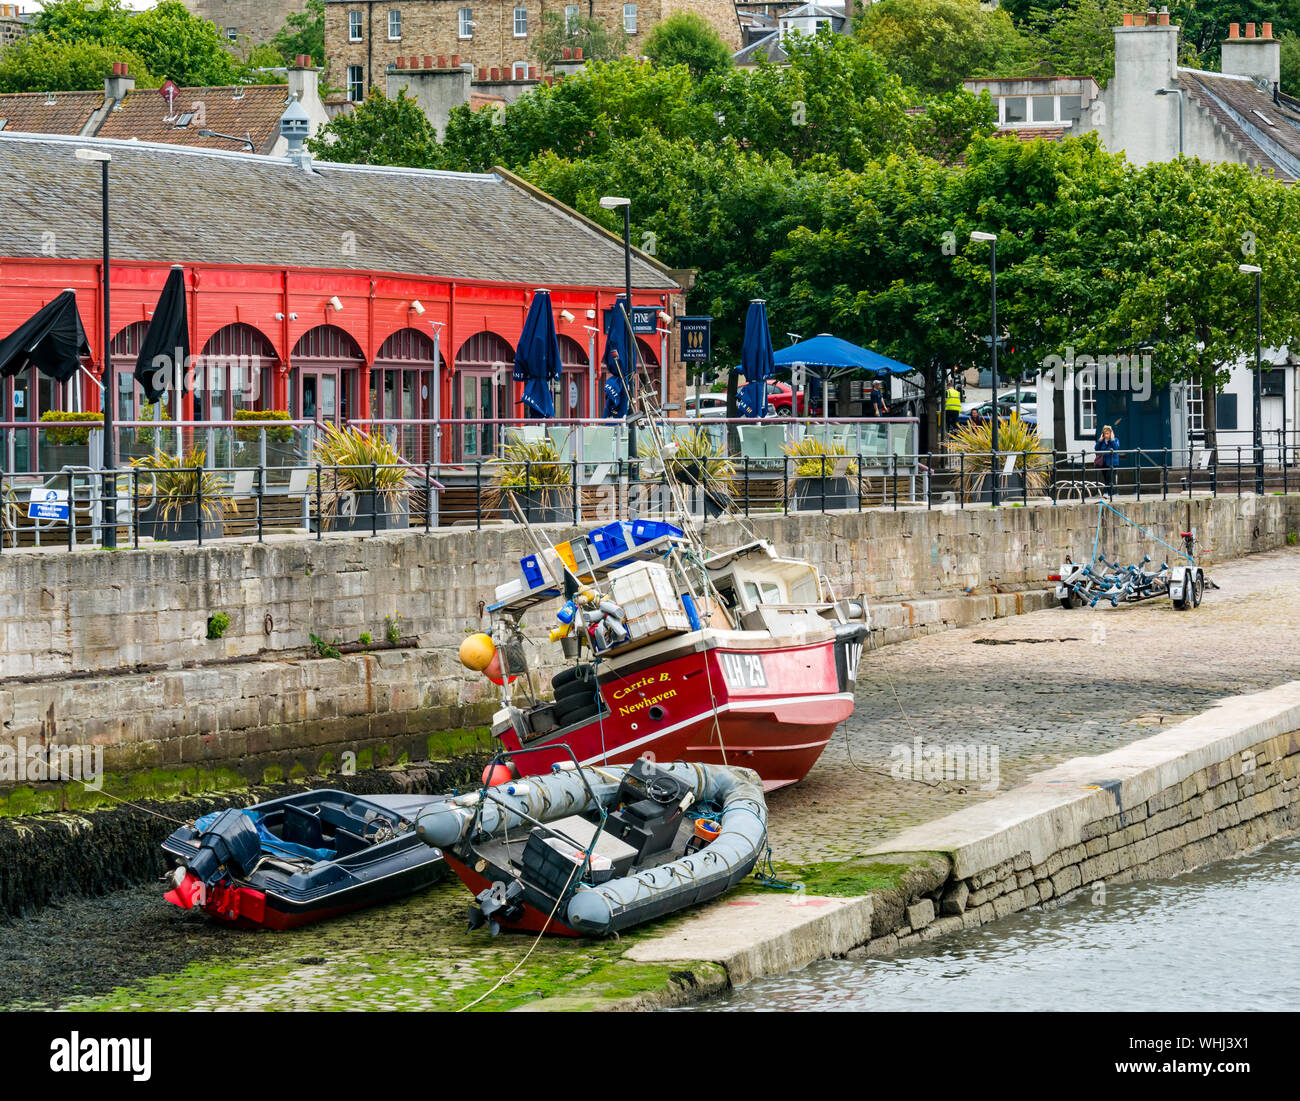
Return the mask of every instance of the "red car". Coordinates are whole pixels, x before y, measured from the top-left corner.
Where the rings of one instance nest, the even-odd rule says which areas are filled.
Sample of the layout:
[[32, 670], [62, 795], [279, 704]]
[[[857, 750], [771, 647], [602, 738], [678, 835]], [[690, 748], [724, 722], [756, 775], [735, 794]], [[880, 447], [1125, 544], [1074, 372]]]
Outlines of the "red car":
[[799, 391], [797, 397], [797, 411], [792, 414], [792, 407], [795, 403], [795, 398], [790, 384], [782, 382], [771, 381], [768, 385], [768, 403], [777, 416], [805, 415], [806, 411], [805, 391]]

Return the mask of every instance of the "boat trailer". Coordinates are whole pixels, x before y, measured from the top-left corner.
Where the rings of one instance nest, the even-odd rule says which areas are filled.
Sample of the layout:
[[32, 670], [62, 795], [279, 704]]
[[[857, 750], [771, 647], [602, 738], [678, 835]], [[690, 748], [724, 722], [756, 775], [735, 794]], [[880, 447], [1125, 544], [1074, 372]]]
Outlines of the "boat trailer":
[[[1200, 605], [1206, 589], [1219, 587], [1206, 577], [1204, 569], [1196, 560], [1195, 531], [1180, 532], [1184, 549], [1179, 550], [1154, 537], [1112, 507], [1100, 502], [1098, 518], [1098, 533], [1091, 560], [1076, 564], [1068, 555], [1058, 573], [1049, 575], [1049, 580], [1056, 582], [1055, 595], [1062, 607], [1068, 609], [1086, 606], [1092, 608], [1107, 601], [1113, 607], [1168, 596], [1177, 610], [1194, 609]], [[1140, 564], [1120, 565], [1117, 555], [1112, 561], [1097, 550], [1103, 508], [1109, 508], [1124, 520], [1186, 560], [1170, 565], [1167, 561], [1151, 567], [1151, 556], [1144, 556]]]

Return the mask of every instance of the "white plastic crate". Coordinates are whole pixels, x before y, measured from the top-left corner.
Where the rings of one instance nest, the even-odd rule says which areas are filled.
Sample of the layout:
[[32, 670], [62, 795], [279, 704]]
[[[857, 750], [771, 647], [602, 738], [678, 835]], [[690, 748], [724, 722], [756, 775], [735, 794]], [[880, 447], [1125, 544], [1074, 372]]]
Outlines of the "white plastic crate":
[[630, 640], [635, 641], [670, 632], [683, 632], [689, 630], [689, 622], [673, 585], [668, 569], [660, 563], [649, 562], [632, 564], [611, 573], [609, 577], [613, 599], [623, 608]]

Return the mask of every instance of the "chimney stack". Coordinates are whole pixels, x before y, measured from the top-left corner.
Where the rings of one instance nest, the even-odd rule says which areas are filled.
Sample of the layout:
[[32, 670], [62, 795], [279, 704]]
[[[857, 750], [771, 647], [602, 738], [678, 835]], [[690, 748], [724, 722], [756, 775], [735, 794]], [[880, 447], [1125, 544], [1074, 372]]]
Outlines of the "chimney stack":
[[1224, 74], [1247, 77], [1261, 82], [1271, 91], [1280, 80], [1280, 42], [1272, 37], [1272, 23], [1259, 24], [1260, 35], [1256, 34], [1256, 23], [1245, 23], [1245, 37], [1238, 37], [1239, 24], [1234, 23], [1229, 25], [1229, 37], [1221, 43], [1221, 70]]
[[320, 72], [314, 65], [309, 54], [301, 54], [296, 57], [295, 64], [287, 69], [287, 78], [290, 95], [294, 97], [298, 103], [304, 106], [313, 123], [310, 136], [314, 136], [320, 120], [324, 113], [323, 105], [318, 106], [320, 98], [319, 83]]
[[105, 98], [118, 103], [122, 100], [135, 88], [135, 79], [129, 75], [127, 63], [117, 62], [113, 64], [113, 71], [111, 75], [105, 78]]

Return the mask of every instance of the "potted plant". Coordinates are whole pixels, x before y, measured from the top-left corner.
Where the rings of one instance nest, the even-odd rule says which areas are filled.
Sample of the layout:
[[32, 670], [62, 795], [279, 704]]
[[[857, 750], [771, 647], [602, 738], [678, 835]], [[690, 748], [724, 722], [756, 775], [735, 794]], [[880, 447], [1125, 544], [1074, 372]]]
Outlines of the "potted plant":
[[196, 447], [179, 458], [160, 451], [131, 461], [133, 466], [139, 473], [137, 482], [141, 499], [149, 501], [141, 511], [153, 513], [151, 520], [140, 520], [140, 533], [158, 540], [175, 541], [196, 540], [199, 536], [199, 523], [201, 514], [203, 539], [220, 538], [224, 533], [224, 520], [237, 512], [237, 505], [230, 493], [230, 485], [215, 472], [205, 469], [206, 452]]
[[[999, 496], [1041, 492], [1050, 478], [1051, 457], [1035, 429], [1013, 413], [1000, 422], [996, 476], [1000, 478]], [[992, 501], [992, 485], [990, 478], [994, 471], [992, 448], [992, 422], [986, 421], [978, 425], [961, 426], [949, 439], [949, 452], [958, 458], [958, 480], [963, 501]], [[1013, 472], [1004, 473], [1006, 462], [1014, 454]]]
[[732, 483], [735, 473], [735, 463], [728, 455], [720, 433], [716, 438], [705, 427], [698, 427], [675, 438], [675, 449], [666, 462], [666, 470], [677, 482], [700, 487], [705, 517], [715, 517], [724, 514], [729, 508], [732, 498]]
[[858, 507], [859, 496], [853, 480], [858, 473], [858, 462], [850, 456], [843, 443], [829, 443], [808, 434], [797, 442], [783, 447], [783, 452], [796, 460], [793, 473], [794, 505], [796, 511], [821, 511], [831, 509], [853, 509]]
[[[362, 531], [407, 528], [409, 518], [408, 470], [397, 450], [381, 435], [374, 435], [353, 426], [342, 428], [327, 423], [315, 442], [310, 462], [321, 466], [319, 490], [321, 519], [334, 531]], [[316, 499], [318, 488], [314, 472], [309, 489], [312, 499]]]
[[548, 434], [537, 440], [525, 440], [514, 432], [506, 432], [501, 457], [493, 461], [493, 480], [490, 501], [492, 506], [500, 507], [507, 518], [513, 519], [514, 515], [505, 496], [508, 492], [521, 508], [527, 520], [538, 523], [556, 523], [573, 522], [574, 504], [571, 464], [564, 460], [554, 440]]
[[43, 470], [56, 471], [65, 466], [89, 466], [88, 444], [92, 429], [102, 429], [103, 418], [102, 413], [47, 410], [40, 415], [41, 424], [49, 426], [43, 429], [42, 452], [40, 465]]

